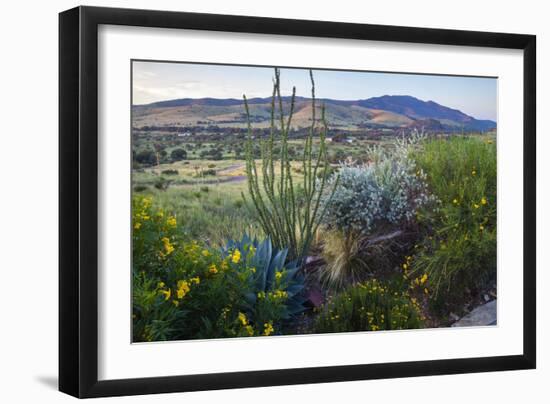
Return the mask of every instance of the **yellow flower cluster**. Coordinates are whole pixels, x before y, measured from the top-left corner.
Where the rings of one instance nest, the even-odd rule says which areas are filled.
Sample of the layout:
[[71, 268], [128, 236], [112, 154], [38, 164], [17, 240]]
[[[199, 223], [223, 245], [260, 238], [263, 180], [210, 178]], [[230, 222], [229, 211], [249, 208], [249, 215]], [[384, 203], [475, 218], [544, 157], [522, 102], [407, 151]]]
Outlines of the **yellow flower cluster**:
[[151, 207], [152, 203], [152, 198], [148, 197], [150, 198], [143, 198], [141, 201], [141, 209], [139, 209], [139, 211], [134, 212], [133, 217], [134, 215], [134, 224], [133, 228], [137, 230], [141, 228], [142, 224], [141, 222], [150, 220], [150, 216], [148, 210]]
[[265, 299], [266, 297], [276, 299], [286, 299], [288, 296], [288, 292], [281, 290], [274, 290], [276, 291], [265, 293], [267, 292], [262, 291], [258, 292], [257, 295], [258, 299]]
[[170, 227], [176, 227], [177, 223], [176, 218], [173, 216], [169, 216], [166, 221], [167, 226]]
[[239, 311], [238, 318], [239, 321], [245, 329], [247, 333], [249, 336], [253, 336], [254, 334], [254, 330], [252, 326], [248, 323], [248, 320], [245, 314]]
[[191, 284], [199, 284], [200, 282], [200, 278], [198, 277], [194, 277], [187, 281], [188, 280], [179, 280], [177, 283], [177, 290], [176, 294], [178, 299], [182, 299], [185, 295], [189, 293], [191, 289]]
[[190, 287], [189, 282], [188, 282], [184, 280], [181, 280], [177, 282], [177, 295], [178, 299], [182, 299], [190, 290]]
[[414, 279], [414, 284], [417, 286], [421, 286], [425, 284], [428, 278], [428, 276], [425, 272], [421, 277], [418, 277]]
[[412, 256], [407, 256], [405, 257], [405, 261], [402, 265], [403, 273], [403, 278], [406, 279], [407, 279], [408, 275], [408, 270], [410, 269], [412, 261]]
[[274, 328], [271, 322], [264, 324], [264, 330], [263, 334], [264, 336], [268, 336], [272, 334], [274, 332]]
[[209, 266], [209, 273], [212, 274], [217, 274], [218, 272], [218, 270], [215, 264], [214, 263]]
[[248, 324], [248, 320], [245, 314], [241, 312], [240, 311], [238, 315], [238, 319], [244, 327], [245, 326]]
[[173, 245], [171, 243], [169, 238], [167, 237], [162, 237], [161, 241], [162, 241], [164, 248], [166, 256], [167, 255], [171, 254], [175, 249]]
[[231, 256], [231, 260], [234, 264], [238, 264], [240, 262], [241, 258], [241, 251], [240, 253], [239, 249], [235, 249]]
[[273, 292], [270, 292], [269, 294], [270, 296], [276, 299], [284, 299], [288, 297], [288, 293], [285, 291], [281, 290], [277, 290]]

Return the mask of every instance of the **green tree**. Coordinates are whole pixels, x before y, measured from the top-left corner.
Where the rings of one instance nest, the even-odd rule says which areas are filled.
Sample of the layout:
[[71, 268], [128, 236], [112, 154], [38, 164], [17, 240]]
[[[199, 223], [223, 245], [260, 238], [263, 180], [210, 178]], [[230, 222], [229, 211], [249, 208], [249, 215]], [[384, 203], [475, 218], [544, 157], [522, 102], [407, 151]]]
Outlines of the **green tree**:
[[175, 148], [177, 149], [173, 149], [170, 155], [172, 160], [174, 161], [178, 161], [183, 160], [187, 158], [187, 153], [184, 149], [180, 148]]

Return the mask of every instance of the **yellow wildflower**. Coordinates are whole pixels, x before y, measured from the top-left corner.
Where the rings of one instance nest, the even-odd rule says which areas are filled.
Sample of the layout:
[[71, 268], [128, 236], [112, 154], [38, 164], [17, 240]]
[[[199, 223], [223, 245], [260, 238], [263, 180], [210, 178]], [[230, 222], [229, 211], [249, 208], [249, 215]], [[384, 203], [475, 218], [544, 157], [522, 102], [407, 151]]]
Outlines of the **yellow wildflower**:
[[402, 266], [405, 271], [408, 269], [408, 266], [405, 262]]
[[134, 225], [134, 229], [138, 230], [139, 228], [140, 230], [141, 224], [140, 222], [136, 222]]
[[209, 273], [214, 274], [218, 273], [218, 270], [215, 264], [211, 264], [211, 266], [209, 268]]
[[245, 329], [247, 332], [249, 336], [253, 336], [254, 335], [254, 331], [252, 326], [251, 325], [247, 325], [246, 324]]
[[471, 174], [473, 175], [471, 176], [475, 176], [476, 174], [476, 170], [472, 170]]
[[196, 284], [200, 284], [200, 279], [197, 275], [197, 277], [191, 278], [190, 281]]
[[482, 225], [480, 225], [479, 228], [482, 232], [484, 230], [484, 226]]
[[248, 321], [246, 315], [244, 313], [240, 312], [239, 311], [238, 318], [238, 319], [241, 323], [244, 326], [248, 325]]
[[159, 288], [163, 288], [165, 287], [165, 283], [161, 281], [161, 282], [158, 283], [157, 287]]
[[425, 273], [424, 273], [420, 280], [420, 283], [423, 284], [427, 281], [428, 275]]
[[269, 323], [264, 323], [264, 336], [268, 336], [274, 332], [274, 330], [273, 326], [270, 321]]
[[178, 286], [177, 295], [178, 299], [182, 299], [190, 290], [189, 282], [185, 280], [181, 280], [177, 282], [177, 288]]
[[280, 299], [288, 297], [288, 293], [285, 291], [280, 290], [276, 290], [273, 294], [273, 297], [277, 299]]
[[166, 254], [171, 254], [174, 250], [174, 248], [170, 241], [171, 240], [167, 237], [163, 237], [161, 240], [164, 246], [164, 248], [166, 252]]
[[208, 257], [210, 255], [209, 251], [205, 249], [205, 250], [202, 251], [202, 255], [205, 257]]
[[475, 209], [479, 209], [477, 208], [481, 207], [477, 204], [475, 204], [473, 205]]
[[275, 274], [275, 276], [276, 280], [280, 280], [282, 277], [282, 272], [278, 271]]
[[178, 307], [179, 305], [179, 301], [177, 300], [173, 300], [172, 302], [175, 307]]
[[486, 205], [487, 203], [487, 199], [484, 197], [482, 197], [481, 202], [482, 205]]
[[455, 199], [457, 198], [453, 199], [453, 204], [458, 204], [459, 203], [457, 199]]
[[257, 296], [260, 300], [261, 299], [265, 298], [266, 295], [264, 291], [260, 291], [262, 292], [258, 292]]
[[232, 259], [231, 257], [232, 262], [236, 264], [240, 262], [241, 257], [241, 253], [240, 253], [239, 249], [235, 249], [235, 250], [232, 255]]
[[165, 295], [165, 300], [169, 300], [171, 295], [171, 290], [169, 289], [167, 290], [161, 290], [160, 293]]
[[170, 227], [176, 227], [177, 221], [176, 223], [176, 218], [173, 216], [169, 216], [166, 222], [166, 224]]
[[250, 270], [252, 273], [256, 273], [256, 268], [255, 267], [251, 267]]

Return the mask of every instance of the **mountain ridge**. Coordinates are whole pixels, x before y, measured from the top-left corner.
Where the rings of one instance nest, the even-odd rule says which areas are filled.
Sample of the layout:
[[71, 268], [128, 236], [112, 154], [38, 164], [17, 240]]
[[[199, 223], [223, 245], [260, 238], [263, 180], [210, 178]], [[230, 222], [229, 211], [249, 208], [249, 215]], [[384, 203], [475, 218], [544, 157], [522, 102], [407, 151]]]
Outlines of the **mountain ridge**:
[[[483, 131], [496, 128], [496, 122], [491, 120], [477, 119], [457, 109], [448, 107], [431, 100], [425, 101], [409, 95], [383, 95], [383, 96], [354, 100], [342, 100], [327, 98], [316, 99], [318, 107], [324, 103], [327, 111], [327, 120], [336, 126], [377, 126], [402, 128], [412, 126], [423, 121], [434, 123], [435, 127], [441, 126], [442, 130], [472, 130]], [[220, 124], [242, 123], [244, 108], [242, 99], [205, 97], [203, 98], [182, 98], [132, 106], [136, 120], [142, 124], [153, 123], [158, 120], [166, 124], [174, 124], [169, 116], [188, 124], [192, 123], [194, 116], [195, 122], [206, 122], [210, 124]], [[251, 110], [251, 115], [256, 123], [261, 123], [270, 117], [268, 111], [271, 105], [271, 97], [255, 97], [247, 100]], [[296, 96], [295, 101], [295, 113], [300, 117], [300, 112], [311, 106], [311, 98]], [[282, 99], [285, 109], [289, 107], [291, 96], [286, 96]], [[306, 124], [307, 114], [303, 113], [303, 118], [298, 118], [297, 125]]]

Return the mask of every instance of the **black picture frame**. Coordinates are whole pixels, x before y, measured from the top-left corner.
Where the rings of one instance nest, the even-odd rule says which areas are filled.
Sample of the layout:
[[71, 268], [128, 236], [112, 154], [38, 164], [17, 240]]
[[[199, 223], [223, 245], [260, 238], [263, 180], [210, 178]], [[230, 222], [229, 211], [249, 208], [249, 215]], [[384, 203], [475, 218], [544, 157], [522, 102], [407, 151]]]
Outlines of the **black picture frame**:
[[[267, 386], [481, 372], [536, 368], [536, 363], [536, 205], [536, 36], [526, 35], [313, 21], [175, 12], [87, 7], [76, 7], [59, 15], [59, 262], [59, 390], [80, 398]], [[523, 355], [505, 356], [289, 369], [98, 381], [98, 97], [98, 28], [99, 24], [236, 32], [415, 43], [518, 49], [523, 51], [524, 64], [523, 93], [524, 188], [523, 271]]]

